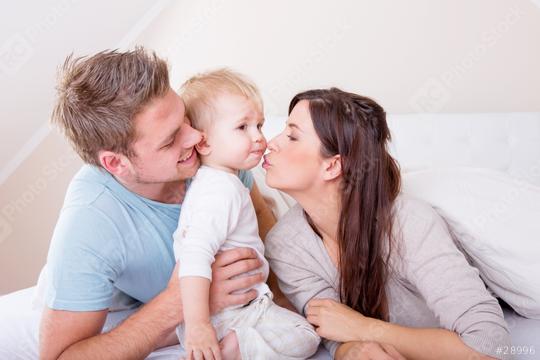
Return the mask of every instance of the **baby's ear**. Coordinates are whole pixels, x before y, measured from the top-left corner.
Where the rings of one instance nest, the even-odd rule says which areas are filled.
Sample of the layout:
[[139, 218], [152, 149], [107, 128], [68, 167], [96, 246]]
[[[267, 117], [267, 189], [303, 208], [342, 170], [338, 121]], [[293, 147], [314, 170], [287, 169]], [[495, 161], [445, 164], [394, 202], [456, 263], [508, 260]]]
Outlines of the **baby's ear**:
[[205, 133], [201, 134], [203, 135], [202, 139], [195, 147], [197, 152], [201, 155], [206, 156], [210, 154], [211, 152], [211, 148], [209, 144], [207, 142], [207, 137]]

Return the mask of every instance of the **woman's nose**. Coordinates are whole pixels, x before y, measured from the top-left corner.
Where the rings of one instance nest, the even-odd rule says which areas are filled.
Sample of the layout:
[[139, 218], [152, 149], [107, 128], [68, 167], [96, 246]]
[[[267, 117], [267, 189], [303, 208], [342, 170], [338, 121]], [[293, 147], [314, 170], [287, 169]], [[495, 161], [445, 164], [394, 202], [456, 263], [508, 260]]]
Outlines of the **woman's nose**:
[[267, 144], [267, 150], [272, 151], [277, 151], [277, 147], [276, 140], [277, 137], [273, 137]]

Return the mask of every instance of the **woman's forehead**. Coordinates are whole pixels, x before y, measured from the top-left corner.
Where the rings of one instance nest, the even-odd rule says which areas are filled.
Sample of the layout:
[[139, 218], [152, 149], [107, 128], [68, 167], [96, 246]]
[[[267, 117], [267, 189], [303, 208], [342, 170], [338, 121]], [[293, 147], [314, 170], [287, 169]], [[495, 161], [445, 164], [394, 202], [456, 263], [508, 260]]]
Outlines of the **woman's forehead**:
[[311, 132], [314, 130], [309, 108], [309, 101], [305, 100], [302, 100], [296, 104], [291, 113], [287, 121], [288, 127], [292, 128], [296, 128], [303, 132]]

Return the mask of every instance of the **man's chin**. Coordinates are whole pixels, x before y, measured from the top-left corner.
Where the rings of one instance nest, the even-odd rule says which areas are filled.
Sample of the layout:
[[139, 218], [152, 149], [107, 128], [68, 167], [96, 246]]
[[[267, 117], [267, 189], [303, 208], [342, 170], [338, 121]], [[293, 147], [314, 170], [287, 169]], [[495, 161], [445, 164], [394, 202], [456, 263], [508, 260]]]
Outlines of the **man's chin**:
[[188, 166], [185, 166], [187, 165], [181, 163], [177, 163], [177, 171], [179, 179], [177, 180], [185, 180], [185, 179], [193, 177], [196, 173], [200, 166], [200, 160], [197, 158], [194, 163]]

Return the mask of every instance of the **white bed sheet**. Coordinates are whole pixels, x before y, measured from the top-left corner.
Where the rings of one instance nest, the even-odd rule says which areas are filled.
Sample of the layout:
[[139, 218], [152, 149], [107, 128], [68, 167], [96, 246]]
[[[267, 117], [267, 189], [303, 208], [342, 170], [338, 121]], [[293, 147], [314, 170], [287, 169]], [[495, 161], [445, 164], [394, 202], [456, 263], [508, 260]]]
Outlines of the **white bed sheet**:
[[[0, 359], [27, 360], [38, 358], [38, 333], [41, 310], [33, 308], [32, 303], [35, 287], [25, 289], [0, 297]], [[511, 309], [503, 307], [505, 318], [508, 324], [515, 352], [525, 347], [534, 348], [535, 354], [522, 355], [516, 354], [515, 359], [540, 359], [540, 320], [534, 320], [521, 317]], [[161, 349], [151, 354], [147, 359], [156, 360], [176, 360], [183, 354], [179, 345]], [[125, 318], [133, 312], [133, 309], [110, 313], [105, 324], [104, 331], [112, 329]], [[322, 346], [312, 359], [321, 360], [331, 359], [328, 353]]]
[[[35, 287], [31, 287], [0, 297], [0, 359], [5, 360], [29, 360], [38, 359], [38, 345], [39, 323], [41, 311], [33, 306], [33, 302]], [[182, 349], [178, 346], [170, 346], [172, 347], [163, 348], [150, 354], [146, 359], [155, 360], [178, 360], [183, 353]], [[126, 311], [110, 312], [104, 327], [104, 331], [108, 331], [116, 326], [124, 319], [136, 310], [124, 310]], [[331, 359], [328, 353], [322, 346], [312, 359], [321, 360]]]

